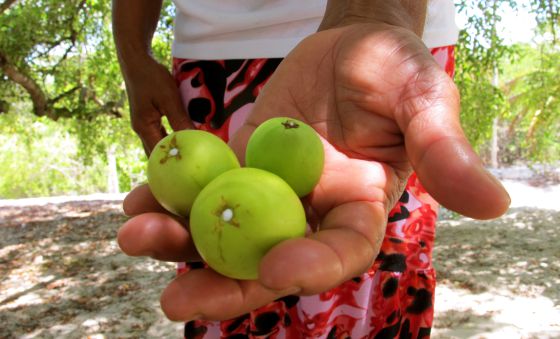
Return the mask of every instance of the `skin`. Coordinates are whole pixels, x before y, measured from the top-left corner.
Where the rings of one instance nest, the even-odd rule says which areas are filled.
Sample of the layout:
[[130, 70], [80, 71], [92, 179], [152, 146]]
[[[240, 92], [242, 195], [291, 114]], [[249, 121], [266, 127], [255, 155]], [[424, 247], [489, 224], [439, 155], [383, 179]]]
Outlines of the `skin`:
[[[244, 159], [244, 146], [255, 127], [269, 118], [291, 112], [293, 117], [309, 124], [323, 137], [325, 152], [324, 173], [312, 194], [304, 201], [309, 222], [319, 230], [305, 238], [285, 241], [276, 246], [262, 260], [259, 280], [239, 281], [226, 278], [208, 269], [195, 270], [177, 277], [162, 293], [161, 307], [171, 320], [188, 320], [198, 318], [221, 320], [240, 315], [288, 294], [313, 294], [325, 291], [366, 271], [379, 251], [389, 211], [403, 191], [409, 174], [414, 170], [430, 194], [441, 204], [466, 216], [481, 219], [498, 217], [507, 210], [510, 200], [502, 185], [484, 169], [480, 160], [466, 140], [459, 121], [459, 95], [451, 79], [441, 70], [419, 38], [425, 14], [425, 3], [419, 10], [417, 1], [355, 1], [330, 1], [321, 32], [312, 35], [299, 44], [285, 59], [262, 91], [247, 122], [230, 142], [239, 159]], [[159, 208], [145, 186], [130, 192], [124, 203], [125, 212], [132, 217], [119, 231], [118, 242], [125, 253], [135, 256], [150, 256], [156, 259], [178, 261], [196, 259], [186, 224], [155, 211]]]

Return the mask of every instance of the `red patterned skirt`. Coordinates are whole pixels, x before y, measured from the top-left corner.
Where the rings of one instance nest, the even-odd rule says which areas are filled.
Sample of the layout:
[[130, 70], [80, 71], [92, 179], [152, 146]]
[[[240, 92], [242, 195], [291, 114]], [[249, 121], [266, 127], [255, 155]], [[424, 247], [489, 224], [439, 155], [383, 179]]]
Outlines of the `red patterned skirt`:
[[[390, 213], [385, 237], [379, 254], [371, 268], [365, 273], [348, 281], [329, 291], [313, 296], [287, 296], [235, 319], [220, 322], [192, 321], [185, 324], [185, 338], [379, 338], [429, 338], [432, 325], [435, 284], [435, 272], [432, 266], [432, 254], [438, 205], [426, 192], [415, 175], [411, 175], [405, 192]], [[173, 73], [179, 87], [185, 106], [197, 128], [212, 132], [227, 141], [246, 118], [260, 90], [280, 63], [282, 59], [262, 59], [209, 61], [174, 59]], [[432, 55], [451, 77], [454, 71], [454, 46], [432, 49]], [[195, 267], [181, 263], [178, 270], [182, 274]]]

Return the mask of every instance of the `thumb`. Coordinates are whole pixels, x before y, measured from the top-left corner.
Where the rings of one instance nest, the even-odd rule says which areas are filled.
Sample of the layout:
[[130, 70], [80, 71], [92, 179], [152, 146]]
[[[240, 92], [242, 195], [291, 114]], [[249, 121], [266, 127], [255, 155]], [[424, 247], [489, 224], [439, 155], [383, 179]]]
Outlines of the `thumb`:
[[499, 181], [487, 171], [467, 140], [460, 124], [459, 113], [460, 109], [458, 92], [452, 79], [438, 69], [430, 69], [420, 74], [410, 91], [411, 95], [403, 102], [402, 115], [399, 123], [405, 132], [405, 142], [408, 155], [412, 165], [424, 187], [442, 205], [466, 216], [478, 219], [488, 219], [498, 217], [507, 211], [510, 203], [509, 195]]

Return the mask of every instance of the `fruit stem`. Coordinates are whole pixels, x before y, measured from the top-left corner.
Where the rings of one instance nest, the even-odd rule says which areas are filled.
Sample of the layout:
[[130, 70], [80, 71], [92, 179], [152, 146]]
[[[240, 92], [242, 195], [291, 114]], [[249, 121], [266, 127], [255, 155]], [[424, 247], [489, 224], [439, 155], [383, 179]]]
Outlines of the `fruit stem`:
[[295, 121], [291, 120], [287, 120], [281, 124], [286, 128], [284, 129], [292, 129], [297, 128], [300, 126]]

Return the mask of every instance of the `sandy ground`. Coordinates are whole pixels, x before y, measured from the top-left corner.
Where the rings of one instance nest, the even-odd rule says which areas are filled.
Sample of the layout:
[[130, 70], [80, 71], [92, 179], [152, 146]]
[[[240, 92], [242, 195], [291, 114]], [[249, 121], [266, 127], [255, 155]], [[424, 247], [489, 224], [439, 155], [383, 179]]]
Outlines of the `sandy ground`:
[[[159, 293], [174, 274], [174, 265], [150, 260], [127, 257], [120, 252], [115, 241], [116, 232], [125, 218], [121, 213], [120, 202], [122, 196], [95, 195], [81, 198], [70, 197], [43, 199], [0, 201], [0, 338], [164, 338], [181, 337], [181, 324], [168, 322], [159, 309]], [[444, 211], [437, 233], [437, 245], [434, 253], [439, 282], [436, 298], [436, 318], [432, 338], [560, 338], [560, 201], [560, 184], [536, 187], [528, 181], [511, 180], [504, 176], [504, 182], [513, 199], [511, 209], [504, 217], [491, 221], [476, 221]]]

